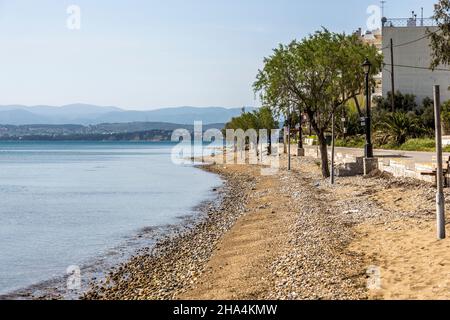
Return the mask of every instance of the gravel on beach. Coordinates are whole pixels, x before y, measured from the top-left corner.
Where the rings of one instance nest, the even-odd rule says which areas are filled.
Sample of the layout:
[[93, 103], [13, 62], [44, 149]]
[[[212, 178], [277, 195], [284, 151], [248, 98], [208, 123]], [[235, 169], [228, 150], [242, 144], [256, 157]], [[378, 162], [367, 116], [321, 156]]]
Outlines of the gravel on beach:
[[[248, 195], [247, 191], [252, 189], [255, 183], [255, 178], [248, 175], [238, 175], [231, 172], [222, 172], [222, 176], [225, 181], [224, 186], [218, 189], [219, 199], [214, 202], [207, 203], [202, 207], [204, 218], [186, 230], [180, 231], [161, 241], [152, 249], [138, 254], [130, 261], [116, 268], [100, 283], [93, 284], [91, 290], [84, 295], [81, 299], [94, 300], [164, 300], [173, 299], [190, 288], [197, 280], [220, 239], [234, 224], [239, 217], [245, 213], [245, 205]], [[215, 172], [214, 167], [204, 165], [203, 170]]]
[[[369, 261], [362, 253], [349, 250], [350, 245], [358, 235], [355, 227], [363, 223], [386, 225], [395, 220], [414, 217], [429, 219], [433, 211], [434, 197], [433, 189], [429, 185], [409, 179], [398, 179], [378, 172], [369, 177], [340, 178], [334, 186], [322, 178], [316, 162], [312, 159], [303, 158], [294, 160], [294, 171], [288, 172], [284, 167], [271, 179], [280, 179], [279, 187], [268, 190], [287, 203], [289, 222], [283, 230], [286, 244], [277, 248], [275, 260], [267, 261], [259, 267], [266, 270], [271, 289], [260, 293], [258, 299], [303, 300], [329, 299], [334, 300], [369, 299], [367, 284]], [[260, 196], [253, 191], [260, 178], [249, 170], [248, 174], [218, 165], [210, 165], [203, 168], [221, 175], [226, 182], [218, 192], [220, 198], [218, 202], [208, 204], [204, 209], [205, 217], [186, 231], [182, 231], [158, 243], [154, 249], [139, 253], [130, 261], [114, 269], [102, 283], [93, 284], [92, 289], [82, 299], [102, 299], [125, 300], [148, 299], [155, 300], [176, 299], [188, 292], [198, 284], [222, 237], [230, 231], [242, 216], [248, 214], [247, 202]], [[412, 207], [406, 191], [416, 192]], [[237, 297], [243, 299], [248, 298], [237, 293]], [[286, 160], [284, 156], [281, 160], [285, 167]], [[261, 203], [261, 209], [268, 204]]]

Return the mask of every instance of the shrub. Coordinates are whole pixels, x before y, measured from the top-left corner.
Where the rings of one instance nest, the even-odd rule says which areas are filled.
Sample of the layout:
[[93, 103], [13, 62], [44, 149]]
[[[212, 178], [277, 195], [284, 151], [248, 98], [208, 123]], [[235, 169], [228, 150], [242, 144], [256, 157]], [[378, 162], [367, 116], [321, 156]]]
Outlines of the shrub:
[[357, 148], [361, 148], [365, 146], [365, 139], [364, 137], [356, 136], [355, 137], [351, 137], [343, 139], [337, 139], [336, 142], [336, 146], [338, 147]]
[[394, 113], [390, 113], [384, 116], [381, 120], [376, 127], [378, 134], [384, 135], [384, 140], [391, 143], [395, 144], [399, 146], [403, 144], [410, 138], [415, 138], [419, 137], [424, 134], [425, 131], [417, 117], [406, 114], [399, 112]]
[[446, 101], [442, 106], [442, 123], [444, 131], [444, 134], [450, 134], [450, 100], [448, 101]]
[[430, 152], [435, 151], [436, 144], [435, 140], [427, 138], [423, 138], [421, 139], [411, 139], [402, 145], [399, 149], [405, 151], [423, 151]]

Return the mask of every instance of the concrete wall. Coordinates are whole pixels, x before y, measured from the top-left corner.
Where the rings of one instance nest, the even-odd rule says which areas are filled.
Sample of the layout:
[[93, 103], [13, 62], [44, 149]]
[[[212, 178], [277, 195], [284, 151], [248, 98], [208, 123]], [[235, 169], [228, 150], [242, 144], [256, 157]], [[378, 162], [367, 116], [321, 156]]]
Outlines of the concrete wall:
[[[436, 158], [433, 163], [416, 163], [411, 160], [397, 160], [385, 158], [378, 158], [378, 168], [380, 171], [389, 173], [398, 178], [410, 178], [430, 183], [435, 183], [435, 177], [422, 175], [421, 172], [430, 172], [436, 168]], [[336, 163], [337, 175], [342, 177], [349, 176], [362, 175], [363, 163], [362, 165], [363, 157], [357, 157], [344, 151], [336, 151]], [[305, 156], [314, 159], [320, 159], [320, 152], [318, 148], [308, 147], [305, 151]], [[331, 159], [331, 152], [329, 149], [329, 156]]]
[[[431, 55], [430, 42], [428, 38], [400, 47], [395, 47], [397, 45], [406, 43], [424, 37], [426, 34], [427, 27], [383, 27], [383, 48], [390, 46], [390, 39], [392, 38], [394, 43], [394, 65], [400, 65], [430, 67]], [[433, 85], [437, 84], [441, 86], [441, 98], [443, 102], [450, 99], [450, 92], [448, 88], [450, 84], [450, 72], [425, 70], [400, 67], [395, 67], [395, 89], [405, 93], [413, 94], [417, 96], [417, 102], [421, 103], [424, 98], [433, 96]], [[383, 96], [386, 97], [387, 93], [391, 91], [391, 74], [386, 69], [390, 70], [391, 61], [389, 48], [383, 50], [384, 57], [384, 61], [387, 65], [383, 71]], [[432, 31], [437, 29], [434, 27], [428, 27]], [[443, 68], [450, 69], [448, 66]]]

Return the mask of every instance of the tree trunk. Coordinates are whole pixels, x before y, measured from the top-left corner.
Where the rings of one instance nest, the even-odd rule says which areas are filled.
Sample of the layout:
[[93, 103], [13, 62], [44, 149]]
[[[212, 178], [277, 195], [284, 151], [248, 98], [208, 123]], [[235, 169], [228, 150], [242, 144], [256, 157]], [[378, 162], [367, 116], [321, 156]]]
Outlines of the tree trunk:
[[329, 178], [330, 176], [330, 171], [328, 157], [328, 147], [327, 145], [325, 136], [323, 132], [319, 134], [318, 133], [318, 138], [319, 142], [321, 157], [321, 164], [322, 174], [324, 178]]
[[357, 109], [358, 113], [360, 117], [363, 117], [363, 113], [361, 109], [359, 101], [357, 97], [355, 97], [353, 98]]

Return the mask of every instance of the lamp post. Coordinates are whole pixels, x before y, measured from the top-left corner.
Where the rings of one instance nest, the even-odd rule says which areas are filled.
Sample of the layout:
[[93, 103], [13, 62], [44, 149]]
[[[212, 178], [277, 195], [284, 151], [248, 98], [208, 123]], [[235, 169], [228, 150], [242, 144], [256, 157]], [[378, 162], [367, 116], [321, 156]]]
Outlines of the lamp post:
[[371, 95], [369, 78], [372, 65], [370, 61], [366, 58], [362, 66], [364, 70], [365, 74], [365, 79], [366, 101], [366, 120], [365, 118], [366, 135], [365, 158], [373, 158], [374, 155], [372, 142], [371, 131]]
[[301, 112], [300, 113], [300, 114], [298, 126], [299, 133], [298, 138], [298, 150], [303, 149], [303, 136], [302, 132], [303, 122], [303, 116]]

